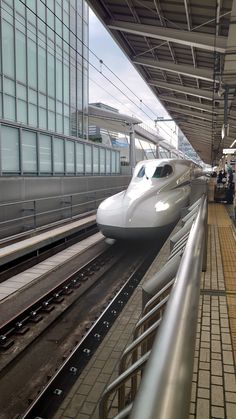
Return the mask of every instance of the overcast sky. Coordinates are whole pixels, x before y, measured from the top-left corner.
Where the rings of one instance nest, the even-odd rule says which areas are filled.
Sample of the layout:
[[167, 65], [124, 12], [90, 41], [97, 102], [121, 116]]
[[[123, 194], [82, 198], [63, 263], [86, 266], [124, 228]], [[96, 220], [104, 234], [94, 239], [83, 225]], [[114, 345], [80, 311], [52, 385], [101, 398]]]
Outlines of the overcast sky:
[[[154, 121], [155, 117], [168, 117], [168, 114], [127, 58], [120, 49], [107, 31], [91, 10], [90, 11], [89, 36], [89, 47], [98, 57], [104, 64], [102, 64], [90, 52], [90, 62], [104, 74], [102, 75], [91, 66], [89, 73], [89, 103], [102, 102], [119, 109], [120, 112], [137, 117], [154, 128]], [[110, 71], [105, 68], [105, 63], [138, 97], [138, 98], [127, 89]], [[165, 123], [163, 122], [158, 125], [170, 133], [169, 126], [175, 127], [173, 123]], [[104, 76], [111, 80], [121, 90], [126, 94], [124, 95], [113, 86]], [[151, 110], [148, 109], [145, 105], [146, 104]], [[145, 111], [145, 113], [140, 110], [140, 108]], [[134, 103], [129, 100], [130, 98]]]

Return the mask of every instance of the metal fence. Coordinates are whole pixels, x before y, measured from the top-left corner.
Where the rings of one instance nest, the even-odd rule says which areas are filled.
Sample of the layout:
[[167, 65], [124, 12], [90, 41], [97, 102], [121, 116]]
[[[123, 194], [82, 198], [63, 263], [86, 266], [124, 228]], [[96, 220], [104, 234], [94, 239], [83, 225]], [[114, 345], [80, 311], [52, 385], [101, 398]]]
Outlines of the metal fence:
[[80, 215], [92, 213], [96, 210], [101, 201], [108, 197], [124, 189], [128, 186], [118, 186], [114, 187], [88, 191], [67, 195], [27, 200], [8, 203], [0, 204], [0, 239], [14, 235], [38, 229], [49, 224], [57, 223], [78, 217]]
[[[145, 302], [142, 315], [134, 330], [132, 343], [125, 350], [120, 361], [119, 376], [105, 390], [100, 405], [100, 419], [112, 418], [117, 419], [127, 418], [136, 419], [184, 419], [189, 417], [189, 412], [193, 366], [200, 288], [201, 271], [204, 265], [207, 242], [206, 226], [207, 218], [207, 203], [204, 196], [189, 209], [188, 214], [183, 221], [183, 228], [171, 239], [171, 252], [166, 266], [152, 278], [145, 288], [143, 301]], [[176, 268], [176, 261], [180, 261]]]

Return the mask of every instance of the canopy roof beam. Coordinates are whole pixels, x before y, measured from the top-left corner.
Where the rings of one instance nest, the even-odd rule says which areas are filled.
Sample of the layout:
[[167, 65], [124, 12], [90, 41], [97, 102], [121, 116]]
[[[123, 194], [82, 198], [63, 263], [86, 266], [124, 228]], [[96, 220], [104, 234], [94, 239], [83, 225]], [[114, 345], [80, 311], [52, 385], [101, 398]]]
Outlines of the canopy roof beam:
[[180, 86], [180, 85], [157, 80], [155, 79], [151, 79], [147, 82], [151, 85], [161, 88], [192, 96], [197, 97], [198, 97], [211, 101], [213, 100], [213, 96], [212, 91], [208, 90], [201, 89], [197, 89], [184, 86]]
[[204, 114], [200, 112], [196, 112], [182, 109], [174, 107], [168, 107], [168, 112], [173, 113], [171, 112], [183, 115], [191, 116], [195, 118], [206, 120], [212, 122], [212, 117], [209, 115]]
[[217, 108], [212, 107], [211, 105], [207, 105], [196, 102], [185, 100], [179, 99], [172, 96], [164, 95], [159, 95], [159, 99], [165, 102], [169, 102], [197, 109], [205, 111], [211, 113], [219, 113]]
[[117, 20], [110, 20], [107, 24], [108, 27], [113, 30], [117, 30], [123, 32], [156, 39], [159, 39], [183, 45], [197, 48], [202, 49], [213, 52], [216, 51], [221, 53], [225, 53], [227, 41], [227, 37], [219, 36], [216, 37], [212, 34], [198, 32], [194, 31], [190, 32], [185, 30], [175, 29], [135, 23]]
[[204, 68], [195, 68], [191, 65], [177, 64], [173, 62], [169, 61], [159, 61], [148, 58], [141, 57], [133, 60], [134, 64], [157, 69], [183, 75], [188, 77], [195, 78], [210, 82], [214, 82], [213, 70]]

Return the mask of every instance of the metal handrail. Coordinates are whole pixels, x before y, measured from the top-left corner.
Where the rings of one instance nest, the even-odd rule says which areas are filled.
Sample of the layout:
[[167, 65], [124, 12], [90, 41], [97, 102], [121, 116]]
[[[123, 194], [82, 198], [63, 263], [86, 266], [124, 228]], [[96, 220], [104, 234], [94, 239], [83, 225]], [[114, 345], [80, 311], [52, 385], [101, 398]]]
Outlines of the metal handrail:
[[133, 338], [135, 339], [137, 338], [140, 331], [140, 329], [151, 326], [150, 325], [150, 323], [156, 321], [157, 315], [159, 319], [160, 317], [161, 319], [163, 311], [168, 301], [169, 297], [169, 295], [168, 295], [165, 297], [154, 307], [139, 320], [136, 325], [133, 332]]
[[147, 313], [155, 306], [165, 297], [170, 294], [172, 287], [175, 281], [175, 278], [173, 278], [158, 292], [151, 298], [148, 301], [145, 306], [143, 310], [142, 315], [144, 315]]
[[122, 185], [120, 186], [114, 186], [114, 187], [98, 189], [80, 192], [74, 193], [75, 194], [57, 195], [49, 197], [38, 198], [36, 199], [32, 199], [21, 201], [15, 201], [3, 203], [0, 203], [0, 208], [3, 207], [11, 205], [24, 204], [31, 203], [35, 201], [37, 202], [51, 200], [60, 198], [60, 199], [64, 198], [71, 197], [88, 194], [89, 193], [94, 193], [106, 191], [105, 192], [112, 190], [119, 189], [124, 190], [122, 189], [127, 189], [127, 185]]
[[[3, 232], [8, 227], [16, 225], [17, 223], [21, 223], [22, 227], [26, 227], [24, 223], [30, 224], [32, 220], [32, 225], [28, 226], [27, 225], [27, 230], [36, 230], [38, 227], [38, 220], [44, 216], [60, 217], [64, 219], [73, 219], [75, 213], [80, 212], [79, 208], [83, 208], [85, 206], [91, 206], [94, 211], [100, 202], [112, 194], [116, 190], [120, 191], [124, 186], [117, 186], [106, 189], [101, 189], [81, 192], [69, 195], [55, 196], [44, 198], [40, 198], [29, 200], [12, 202], [0, 204], [0, 208], [9, 209], [17, 205], [20, 205], [19, 211], [24, 214], [22, 216], [18, 216], [4, 220], [0, 220], [0, 231]], [[37, 204], [43, 202], [47, 203], [48, 202], [53, 203], [56, 199], [60, 199], [62, 204], [67, 204], [67, 205], [39, 212], [37, 210]], [[87, 201], [78, 203], [74, 203], [75, 197], [82, 196], [87, 197]], [[31, 208], [21, 208], [27, 204], [31, 204]], [[103, 197], [98, 197], [99, 193], [104, 193]], [[65, 215], [66, 210], [69, 212]], [[53, 223], [52, 220], [49, 224]]]
[[202, 264], [205, 247], [201, 244], [205, 242], [207, 209], [206, 197], [202, 197], [198, 214], [191, 229], [189, 237], [176, 277], [175, 285], [170, 295], [169, 301], [156, 338], [153, 345], [150, 357], [143, 376], [138, 393], [129, 419], [188, 419], [189, 413], [193, 367], [197, 322]]
[[130, 413], [132, 409], [133, 403], [131, 403], [122, 410], [115, 416], [114, 415], [113, 419], [124, 419], [129, 417], [129, 413]]
[[126, 382], [143, 369], [147, 362], [150, 355], [150, 351], [132, 365], [124, 372], [109, 385], [104, 392], [99, 406], [99, 419], [103, 419], [108, 417], [108, 400], [111, 394], [117, 391], [120, 393], [119, 396], [122, 406], [121, 407], [122, 410], [125, 406], [125, 386]]
[[[161, 322], [161, 319], [158, 319], [155, 323], [150, 326], [145, 332], [136, 339], [128, 346], [126, 348], [124, 351], [120, 360], [119, 367], [119, 375], [120, 375], [126, 370], [127, 366], [127, 362], [126, 362], [128, 358], [133, 352], [133, 351], [137, 351], [138, 347], [144, 343], [148, 339], [156, 332]], [[133, 357], [132, 362], [133, 363], [134, 358]], [[136, 357], [135, 362], [137, 359]]]

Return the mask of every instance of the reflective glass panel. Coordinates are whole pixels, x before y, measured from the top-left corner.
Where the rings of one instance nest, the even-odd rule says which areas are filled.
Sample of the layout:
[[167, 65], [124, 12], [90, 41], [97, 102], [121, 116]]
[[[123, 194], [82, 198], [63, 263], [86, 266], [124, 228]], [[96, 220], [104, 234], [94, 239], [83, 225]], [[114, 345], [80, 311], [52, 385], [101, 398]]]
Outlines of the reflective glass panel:
[[106, 173], [110, 173], [111, 169], [111, 160], [110, 162], [111, 158], [111, 154], [110, 150], [106, 150]]
[[83, 173], [84, 171], [84, 145], [80, 143], [76, 143], [76, 171], [79, 173]]
[[86, 173], [91, 173], [92, 171], [92, 151], [91, 146], [87, 145], [85, 145], [85, 169]]
[[64, 173], [64, 140], [59, 138], [54, 138], [53, 147], [53, 152], [54, 168], [54, 172], [57, 173]]
[[51, 137], [45, 135], [39, 134], [39, 171], [42, 172], [47, 172], [47, 173], [52, 171], [52, 165], [51, 146]]
[[5, 126], [1, 126], [1, 144], [2, 168], [3, 172], [18, 172], [19, 170], [19, 131], [18, 129]]
[[105, 172], [105, 149], [102, 149], [101, 147], [100, 152], [100, 173], [104, 174]]
[[93, 173], [99, 173], [99, 149], [97, 147], [93, 147]]
[[75, 169], [74, 149], [74, 142], [72, 141], [68, 141], [67, 139], [66, 144], [66, 172], [69, 173], [74, 173]]
[[22, 166], [23, 172], [37, 172], [37, 164], [36, 145], [36, 133], [35, 133], [31, 131], [22, 131]]
[[116, 152], [114, 151], [112, 151], [112, 173], [116, 173]]

